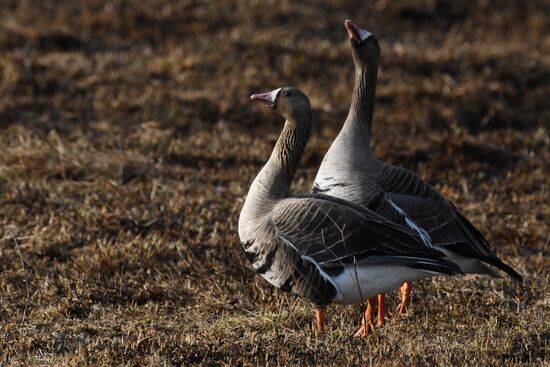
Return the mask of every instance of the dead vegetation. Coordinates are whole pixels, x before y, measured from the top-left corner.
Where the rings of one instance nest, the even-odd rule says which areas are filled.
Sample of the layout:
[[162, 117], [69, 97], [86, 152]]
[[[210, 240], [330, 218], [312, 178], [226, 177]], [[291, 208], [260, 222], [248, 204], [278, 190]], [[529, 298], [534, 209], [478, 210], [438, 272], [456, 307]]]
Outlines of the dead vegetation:
[[[7, 1], [0, 6], [0, 365], [348, 365], [547, 365], [550, 348], [549, 195], [550, 43], [549, 4], [544, 1], [481, 1], [476, 4], [448, 1], [374, 1], [366, 5], [351, 1], [302, 2], [188, 1]], [[524, 285], [484, 278], [436, 279], [418, 284], [409, 316], [391, 318], [386, 327], [363, 341], [351, 337], [362, 315], [357, 307], [330, 307], [326, 334], [315, 334], [311, 306], [273, 289], [251, 271], [236, 235], [237, 218], [248, 186], [269, 153], [281, 126], [277, 117], [248, 104], [248, 94], [290, 84], [302, 88], [311, 96], [317, 131], [302, 162], [296, 188], [307, 190], [323, 155], [346, 114], [352, 78], [352, 66], [342, 23], [348, 17], [376, 33], [383, 49], [374, 136], [378, 156], [413, 169], [453, 200], [489, 238], [499, 255], [525, 275]], [[16, 235], [27, 272], [26, 276], [11, 233]]]

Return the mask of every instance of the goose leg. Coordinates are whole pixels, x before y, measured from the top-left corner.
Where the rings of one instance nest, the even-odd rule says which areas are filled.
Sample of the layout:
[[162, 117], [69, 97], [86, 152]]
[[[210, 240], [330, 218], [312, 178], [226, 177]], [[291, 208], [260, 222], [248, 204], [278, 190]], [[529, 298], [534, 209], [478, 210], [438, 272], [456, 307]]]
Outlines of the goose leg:
[[323, 308], [317, 308], [316, 311], [316, 326], [319, 333], [321, 333], [324, 331], [324, 327], [326, 318], [326, 307], [321, 307]]
[[403, 314], [407, 313], [410, 303], [411, 299], [410, 295], [412, 291], [412, 284], [409, 282], [405, 282], [401, 287], [401, 293], [402, 299], [401, 303], [398, 308], [398, 312], [402, 314]]
[[364, 317], [362, 319], [360, 328], [355, 335], [355, 337], [364, 337], [368, 335], [372, 330], [373, 332], [375, 328], [374, 321], [374, 316], [377, 300], [376, 296], [368, 299], [367, 309], [366, 309]]
[[382, 327], [384, 323], [386, 311], [386, 295], [384, 294], [379, 294], [378, 297], [378, 314], [377, 327]]

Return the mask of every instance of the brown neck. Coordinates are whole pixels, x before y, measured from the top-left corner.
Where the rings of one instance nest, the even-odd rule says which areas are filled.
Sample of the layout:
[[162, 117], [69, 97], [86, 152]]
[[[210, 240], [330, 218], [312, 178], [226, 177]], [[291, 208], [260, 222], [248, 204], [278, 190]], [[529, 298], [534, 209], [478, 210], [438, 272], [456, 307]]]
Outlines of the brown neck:
[[372, 65], [360, 64], [362, 65], [356, 65], [355, 76], [355, 83], [352, 98], [350, 110], [346, 121], [353, 122], [356, 128], [362, 129], [366, 127], [367, 140], [370, 142], [371, 133], [375, 99], [377, 75], [377, 64], [372, 62]]
[[243, 207], [239, 221], [239, 226], [245, 225], [251, 221], [253, 222], [263, 215], [268, 214], [276, 201], [287, 198], [291, 195], [290, 187], [293, 179], [296, 173], [298, 162], [303, 152], [308, 141], [311, 127], [311, 112], [309, 112], [306, 120], [300, 120], [302, 123], [297, 123], [291, 120], [286, 121], [282, 132], [268, 161], [261, 170], [254, 180], [251, 186]]
[[283, 184], [289, 188], [296, 173], [297, 169], [298, 163], [308, 142], [311, 130], [311, 113], [299, 119], [303, 120], [299, 123], [292, 120], [287, 120], [276, 144], [268, 163], [274, 166], [280, 183]]

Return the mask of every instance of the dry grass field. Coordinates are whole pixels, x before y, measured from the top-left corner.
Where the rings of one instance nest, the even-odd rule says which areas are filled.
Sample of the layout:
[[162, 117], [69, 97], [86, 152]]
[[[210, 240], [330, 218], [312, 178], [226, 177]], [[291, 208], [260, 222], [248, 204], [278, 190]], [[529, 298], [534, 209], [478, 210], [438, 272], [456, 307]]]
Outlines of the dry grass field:
[[[550, 366], [550, 2], [543, 0], [525, 1], [377, 0], [362, 2], [347, 0], [312, 1], [84, 0], [4, 0], [0, 2], [0, 365], [237, 366], [241, 365]], [[248, 102], [248, 95], [287, 85], [298, 86], [311, 97], [316, 130], [301, 164], [295, 190], [309, 190], [317, 166], [346, 116], [352, 85], [353, 68], [343, 21], [348, 18], [377, 34], [382, 50], [373, 138], [377, 156], [414, 170], [452, 200], [488, 238], [500, 256], [524, 275], [524, 283], [470, 276], [452, 279], [440, 277], [418, 283], [408, 316], [391, 315], [386, 326], [365, 339], [352, 338], [361, 318], [360, 307], [331, 306], [325, 334], [318, 334], [313, 327], [313, 309], [309, 304], [272, 288], [252, 271], [238, 240], [236, 224], [249, 184], [267, 158], [282, 126], [281, 119], [266, 109]], [[389, 299], [391, 310], [398, 305], [396, 292]]]

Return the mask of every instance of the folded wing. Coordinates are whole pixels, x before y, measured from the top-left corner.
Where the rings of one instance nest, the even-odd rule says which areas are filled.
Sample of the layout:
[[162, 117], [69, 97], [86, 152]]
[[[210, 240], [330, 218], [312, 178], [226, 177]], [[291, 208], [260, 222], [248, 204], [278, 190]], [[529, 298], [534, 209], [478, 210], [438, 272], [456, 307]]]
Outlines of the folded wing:
[[[453, 274], [459, 271], [455, 264], [443, 260], [443, 253], [424, 244], [417, 235], [406, 227], [391, 222], [365, 208], [348, 204], [342, 200], [317, 194], [305, 197], [286, 199], [277, 204], [271, 214], [271, 220], [278, 236], [293, 246], [302, 257], [310, 258], [323, 267], [329, 268], [357, 263], [378, 263], [411, 266], [416, 267], [424, 265], [437, 272]], [[430, 266], [435, 263], [439, 264], [436, 271]]]
[[428, 233], [434, 245], [441, 246], [468, 258], [477, 258], [504, 271], [517, 280], [521, 280], [521, 276], [514, 270], [503, 262], [495, 255], [486, 239], [458, 210], [453, 204], [446, 199], [436, 190], [413, 173], [401, 167], [388, 165], [382, 170], [379, 180], [379, 184], [389, 195], [391, 201], [404, 210], [409, 217], [413, 219], [416, 224]]

